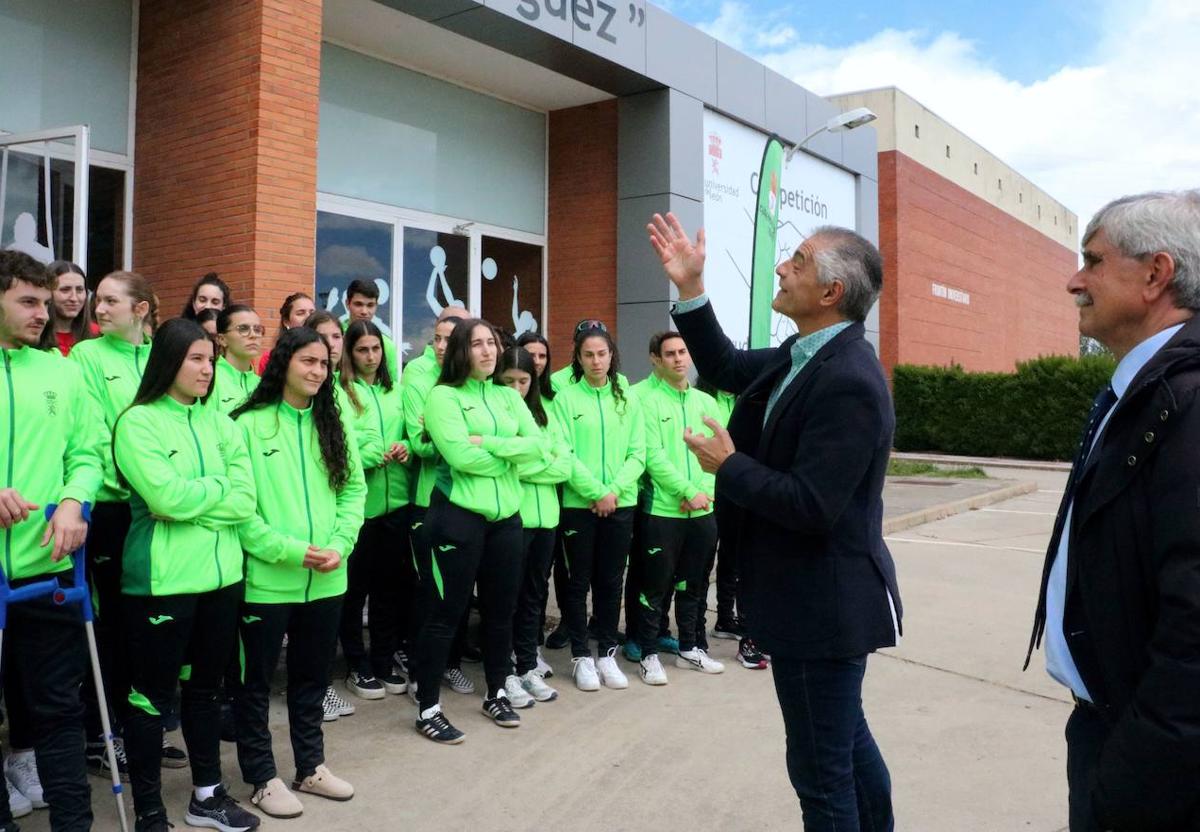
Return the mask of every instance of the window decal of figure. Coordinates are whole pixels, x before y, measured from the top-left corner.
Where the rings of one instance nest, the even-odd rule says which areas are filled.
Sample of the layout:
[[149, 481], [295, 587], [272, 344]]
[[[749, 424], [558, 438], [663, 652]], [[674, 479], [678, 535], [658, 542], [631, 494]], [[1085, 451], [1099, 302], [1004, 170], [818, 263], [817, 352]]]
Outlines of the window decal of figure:
[[[429, 258], [433, 267], [430, 277], [426, 297], [428, 303], [435, 316], [440, 315], [443, 309], [448, 306], [461, 306], [465, 308], [465, 304], [454, 297], [446, 277], [447, 264], [446, 251], [440, 246], [434, 246], [430, 251]], [[437, 296], [437, 286], [440, 281], [441, 288], [445, 303], [439, 303]]]
[[513, 283], [512, 317], [515, 336], [519, 337], [526, 332], [532, 333], [537, 331], [538, 325], [534, 316], [529, 310], [519, 311], [518, 293], [519, 289], [519, 279], [514, 274]]
[[43, 264], [49, 264], [55, 259], [53, 250], [37, 241], [37, 224], [33, 215], [28, 212], [21, 212], [15, 219], [13, 227], [13, 242], [6, 248], [10, 250], [19, 251], [29, 255]]

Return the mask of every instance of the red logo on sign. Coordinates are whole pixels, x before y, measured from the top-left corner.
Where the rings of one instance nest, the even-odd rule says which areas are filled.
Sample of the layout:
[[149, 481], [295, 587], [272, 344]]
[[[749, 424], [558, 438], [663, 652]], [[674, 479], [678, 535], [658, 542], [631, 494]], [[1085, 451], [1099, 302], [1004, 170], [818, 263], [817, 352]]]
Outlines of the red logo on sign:
[[719, 161], [723, 158], [722, 149], [722, 140], [718, 133], [710, 133], [708, 137], [708, 154], [711, 158], [712, 170], [713, 174], [719, 174]]

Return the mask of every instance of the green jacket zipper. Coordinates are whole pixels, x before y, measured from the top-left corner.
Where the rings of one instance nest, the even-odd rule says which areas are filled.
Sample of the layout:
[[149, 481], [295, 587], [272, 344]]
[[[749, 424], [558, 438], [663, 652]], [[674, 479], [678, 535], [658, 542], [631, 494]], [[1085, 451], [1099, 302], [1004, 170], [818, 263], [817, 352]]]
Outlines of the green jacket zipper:
[[[300, 466], [302, 477], [302, 486], [305, 497], [306, 514], [308, 523], [308, 537], [310, 546], [314, 538], [314, 532], [310, 499], [308, 489], [302, 426], [302, 415], [297, 411], [297, 438], [300, 457]], [[308, 603], [313, 577], [313, 569], [309, 567], [304, 599], [305, 603]]]
[[[689, 427], [687, 423], [688, 420], [686, 408], [686, 393], [681, 391], [679, 395], [683, 425], [685, 430]], [[690, 451], [685, 454], [685, 462], [688, 482], [691, 483], [692, 479], [692, 475], [690, 461], [691, 454]], [[692, 513], [690, 509], [686, 514], [690, 518]]]
[[[192, 423], [192, 411], [190, 408], [187, 413], [187, 422], [197, 453], [200, 469], [200, 476], [204, 477], [206, 473], [204, 458], [200, 444]], [[220, 536], [219, 532], [214, 530], [214, 547], [213, 554], [218, 580], [218, 586], [223, 586], [223, 575], [220, 563], [219, 552], [219, 548]]]
[[600, 471], [602, 484], [608, 485], [607, 474], [607, 464], [605, 430], [602, 401], [600, 391], [596, 390], [596, 397], [600, 421], [601, 445], [601, 450]]
[[[494, 435], [498, 436], [499, 432], [498, 425], [495, 415], [488, 404], [486, 398], [486, 390], [487, 384], [485, 381], [481, 386], [481, 395], [484, 405], [492, 419], [494, 427]], [[496, 519], [500, 519], [501, 510], [500, 497], [497, 478], [491, 478], [494, 487], [496, 503]]]
[[[11, 367], [11, 358], [8, 350], [4, 350], [4, 364], [8, 387], [9, 419], [8, 456], [6, 478], [6, 487], [13, 488], [15, 446], [15, 395]], [[11, 578], [12, 573], [11, 558], [11, 541], [12, 529], [5, 529], [5, 566], [7, 575]]]
[[[378, 396], [372, 384], [369, 388], [376, 408], [379, 423], [380, 433], [386, 452], [388, 448], [382, 408], [379, 402]], [[386, 514], [390, 509], [390, 485], [386, 461], [383, 468], [385, 490], [384, 513]]]

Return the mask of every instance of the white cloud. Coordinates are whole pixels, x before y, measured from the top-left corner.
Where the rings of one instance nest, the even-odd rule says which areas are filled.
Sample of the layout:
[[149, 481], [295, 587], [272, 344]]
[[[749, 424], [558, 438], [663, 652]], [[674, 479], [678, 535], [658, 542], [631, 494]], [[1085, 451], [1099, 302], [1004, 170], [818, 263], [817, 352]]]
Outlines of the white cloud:
[[840, 49], [789, 40], [784, 49], [769, 42], [780, 27], [778, 17], [752, 13], [748, 4], [724, 2], [717, 18], [703, 28], [821, 95], [884, 86], [899, 86], [1080, 215], [1081, 226], [1106, 201], [1124, 194], [1159, 188], [1200, 187], [1200, 48], [1200, 4], [1192, 0], [1153, 0], [1137, 5], [1111, 0], [1098, 22], [1101, 34], [1091, 55], [1078, 57], [1048, 77], [1026, 84], [1007, 78], [991, 66], [975, 45], [954, 33], [885, 30], [864, 41]]

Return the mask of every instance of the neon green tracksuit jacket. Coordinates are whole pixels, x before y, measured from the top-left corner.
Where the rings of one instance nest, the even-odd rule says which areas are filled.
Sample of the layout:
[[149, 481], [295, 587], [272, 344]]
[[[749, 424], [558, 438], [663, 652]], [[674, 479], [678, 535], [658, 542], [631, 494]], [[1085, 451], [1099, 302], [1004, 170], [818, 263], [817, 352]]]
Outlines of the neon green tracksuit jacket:
[[624, 389], [624, 401], [616, 402], [610, 382], [597, 389], [585, 381], [565, 387], [555, 395], [554, 408], [565, 438], [575, 457], [571, 473], [563, 492], [563, 508], [589, 508], [592, 502], [614, 492], [620, 508], [637, 505], [638, 483], [645, 467], [645, 428], [639, 404], [628, 388]]
[[[253, 603], [301, 603], [342, 594], [346, 589], [346, 559], [354, 548], [363, 519], [366, 490], [354, 429], [343, 415], [351, 477], [339, 491], [330, 487], [310, 409], [299, 411], [283, 402], [242, 413], [237, 420], [249, 453], [257, 492], [257, 511], [238, 531], [246, 554], [246, 601]], [[309, 545], [335, 550], [344, 558], [338, 569], [325, 574], [302, 566]]]
[[654, 516], [674, 518], [702, 517], [712, 512], [711, 504], [705, 511], [681, 512], [679, 506], [683, 499], [692, 499], [702, 492], [713, 498], [715, 491], [715, 475], [704, 472], [682, 438], [688, 427], [695, 433], [711, 436], [713, 432], [702, 422], [706, 416], [722, 423], [719, 407], [711, 396], [691, 386], [683, 391], [677, 390], [654, 374], [634, 387], [644, 418], [646, 442], [646, 471], [643, 477], [643, 510]]
[[[425, 410], [426, 427], [440, 457], [435, 487], [457, 506], [481, 515], [489, 521], [501, 520], [517, 513], [521, 507], [523, 492], [517, 472], [517, 464], [537, 462], [543, 458], [545, 446], [541, 432], [524, 402], [515, 390], [487, 381], [468, 379], [459, 387], [437, 384], [430, 393]], [[479, 446], [468, 441], [473, 434], [483, 438]]]
[[3, 367], [0, 373], [0, 471], [4, 474], [3, 487], [15, 489], [25, 500], [40, 507], [23, 520], [0, 532], [3, 543], [3, 571], [9, 581], [68, 570], [73, 566], [70, 557], [51, 563], [52, 542], [44, 549], [40, 543], [46, 529], [45, 507], [71, 498], [81, 503], [94, 501], [104, 477], [104, 460], [107, 454], [106, 430], [78, 367], [55, 351], [45, 352], [29, 347], [2, 350]]
[[395, 461], [384, 464], [383, 456], [393, 443], [402, 442], [404, 434], [404, 418], [401, 385], [395, 382], [390, 390], [355, 379], [354, 390], [362, 409], [358, 410], [346, 395], [342, 404], [349, 409], [359, 442], [360, 459], [363, 466], [367, 490], [365, 506], [365, 518], [376, 518], [409, 504], [409, 466]]
[[[581, 378], [579, 382], [574, 379], [572, 366], [569, 362], [567, 365], [553, 372], [550, 378], [552, 390], [557, 394], [563, 389], [581, 382], [586, 384], [585, 380]], [[618, 372], [617, 377], [622, 389], [628, 391], [631, 387], [626, 376]]]
[[170, 595], [208, 592], [237, 583], [243, 578], [243, 555], [237, 526], [252, 518], [256, 506], [255, 484], [246, 445], [239, 430], [227, 416], [199, 402], [187, 406], [166, 395], [149, 404], [132, 407], [118, 419], [112, 449], [118, 467], [129, 484], [132, 521], [123, 552], [122, 592], [131, 595]]
[[543, 399], [542, 403], [549, 420], [547, 426], [540, 427], [545, 450], [542, 458], [537, 461], [519, 464], [516, 469], [523, 491], [520, 511], [523, 527], [527, 529], [552, 529], [558, 527], [560, 516], [560, 503], [557, 485], [567, 480], [572, 470], [574, 459], [572, 452], [563, 435], [550, 400]]
[[[149, 341], [136, 346], [116, 336], [105, 334], [97, 338], [79, 342], [71, 350], [69, 360], [76, 362], [82, 371], [86, 385], [102, 418], [105, 429], [104, 440], [107, 448], [111, 442], [111, 432], [117, 418], [132, 402], [140, 385], [151, 349]], [[127, 489], [118, 482], [110, 452], [105, 452], [104, 483], [96, 497], [97, 502], [126, 502], [129, 496]]]
[[[402, 386], [402, 395], [405, 429], [410, 451], [417, 459], [413, 462], [415, 473], [412, 480], [412, 504], [422, 508], [428, 508], [437, 473], [438, 455], [433, 443], [425, 438], [425, 424], [424, 419], [428, 397], [440, 374], [440, 369], [432, 355], [432, 348], [426, 348], [431, 357], [428, 363], [423, 362], [424, 355], [410, 363], [406, 369]], [[424, 368], [416, 367], [418, 360], [425, 364]]]
[[261, 378], [255, 373], [253, 368], [245, 372], [238, 370], [222, 355], [216, 362], [212, 390], [208, 398], [208, 405], [227, 415], [243, 403], [258, 386]]

